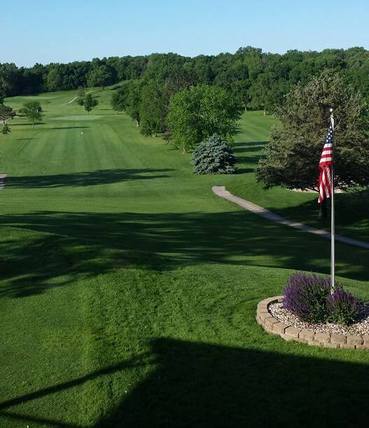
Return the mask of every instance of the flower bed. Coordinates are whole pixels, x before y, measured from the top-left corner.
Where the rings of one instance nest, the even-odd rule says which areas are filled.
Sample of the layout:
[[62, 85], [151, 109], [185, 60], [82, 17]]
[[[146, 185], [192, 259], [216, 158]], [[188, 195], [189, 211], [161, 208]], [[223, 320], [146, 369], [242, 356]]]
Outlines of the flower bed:
[[286, 317], [287, 310], [283, 309], [284, 320], [281, 312], [278, 313], [278, 308], [282, 308], [283, 296], [278, 296], [263, 300], [258, 305], [256, 319], [259, 324], [268, 332], [279, 336], [286, 340], [292, 340], [305, 343], [311, 345], [335, 348], [364, 349], [369, 349], [369, 322], [368, 317], [364, 318], [359, 322], [347, 327], [341, 325], [328, 323], [322, 324], [303, 323], [291, 313]]

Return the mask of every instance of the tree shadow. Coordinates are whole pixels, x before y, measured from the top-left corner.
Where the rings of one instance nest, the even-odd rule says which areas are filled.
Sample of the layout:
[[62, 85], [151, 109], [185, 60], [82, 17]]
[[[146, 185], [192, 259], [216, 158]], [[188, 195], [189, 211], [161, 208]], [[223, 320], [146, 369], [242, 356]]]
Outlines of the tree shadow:
[[263, 157], [262, 150], [266, 143], [264, 140], [259, 142], [240, 142], [234, 143], [232, 148], [236, 158], [238, 164], [253, 164], [253, 167], [245, 168], [238, 168], [238, 173], [245, 173], [254, 172], [260, 159]]
[[51, 130], [58, 130], [75, 129], [87, 129], [90, 127], [86, 126], [57, 126], [59, 127], [53, 127], [48, 129]]
[[12, 123], [11, 125], [12, 127], [25, 126], [31, 126], [44, 125], [47, 123], [43, 122], [39, 122], [31, 123], [33, 122], [29, 123], [28, 122], [26, 123]]
[[110, 408], [98, 409], [105, 414], [90, 427], [100, 428], [117, 427], [154, 427], [182, 428], [193, 427], [205, 428], [282, 426], [289, 427], [307, 426], [312, 427], [366, 427], [369, 414], [367, 400], [369, 389], [369, 365], [335, 360], [323, 350], [319, 358], [244, 348], [185, 341], [168, 338], [151, 339], [149, 352], [95, 371], [75, 379], [10, 399], [0, 404], [0, 414], [3, 418], [44, 424], [48, 426], [78, 428], [74, 424], [35, 416], [19, 415], [12, 407], [57, 393], [79, 387], [88, 382], [106, 381], [112, 383], [115, 376], [120, 376], [126, 371], [131, 370], [149, 373], [140, 383], [136, 383], [128, 395], [122, 390], [116, 390], [115, 400], [109, 402]]
[[43, 417], [20, 414], [7, 409], [55, 394], [59, 392], [82, 386], [87, 383], [105, 376], [114, 375], [115, 373], [146, 366], [151, 364], [151, 355], [147, 354], [142, 354], [130, 359], [95, 371], [68, 381], [54, 385], [7, 400], [0, 403], [0, 418], [7, 420], [30, 422], [54, 427], [67, 428], [82, 428], [82, 426], [75, 424]]
[[236, 167], [236, 172], [234, 173], [239, 174], [253, 173], [255, 170], [255, 168], [242, 168]]
[[147, 354], [143, 354], [135, 358], [107, 367], [98, 370], [93, 372], [66, 382], [46, 387], [40, 390], [25, 394], [21, 396], [1, 402], [0, 405], [0, 412], [8, 408], [34, 400], [71, 388], [78, 386], [102, 376], [113, 374], [118, 371], [126, 370], [126, 369], [139, 367], [148, 365], [150, 361]]
[[[329, 246], [325, 240], [263, 219], [253, 214], [240, 211], [215, 213], [93, 213], [37, 212], [25, 215], [1, 215], [0, 224], [15, 231], [25, 230], [40, 233], [39, 237], [26, 242], [16, 237], [0, 241], [0, 251], [2, 255], [1, 274], [4, 283], [0, 291], [0, 296], [23, 297], [44, 292], [49, 288], [67, 285], [77, 279], [93, 277], [99, 274], [115, 271], [120, 268], [135, 267], [157, 271], [170, 271], [179, 267], [211, 263], [276, 267], [329, 273]], [[363, 249], [347, 250], [347, 245], [337, 244], [337, 274], [359, 280], [367, 280], [367, 269], [368, 251]]]
[[157, 369], [140, 384], [108, 415], [102, 418], [95, 424], [95, 428], [120, 427], [165, 427], [178, 428], [197, 427], [206, 428], [273, 426], [296, 427], [304, 426], [317, 427], [327, 426], [338, 427], [362, 427], [367, 426], [369, 411], [367, 404], [369, 371], [368, 365], [350, 363], [255, 350], [181, 341], [170, 339], [156, 339], [151, 342], [152, 353], [155, 357]]
[[[364, 237], [369, 236], [369, 189], [364, 190], [344, 193], [335, 193], [335, 212], [336, 224], [338, 228], [342, 227], [344, 228], [359, 223], [361, 224], [358, 234], [363, 233]], [[297, 205], [286, 208], [280, 209], [270, 206], [267, 208], [291, 219], [305, 221], [309, 218], [309, 222], [319, 227], [324, 227], [329, 228], [329, 214], [325, 220], [319, 217], [319, 208], [317, 202], [317, 193], [314, 193], [314, 197], [307, 201]]]
[[239, 142], [233, 143], [232, 147], [234, 152], [235, 153], [244, 153], [259, 152], [264, 148], [268, 141], [257, 141], [253, 142]]
[[148, 168], [144, 169], [113, 169], [101, 170], [64, 174], [33, 176], [11, 176], [6, 180], [7, 187], [16, 188], [50, 188], [84, 186], [90, 186], [116, 183], [129, 180], [145, 180], [169, 177], [168, 172], [173, 171], [170, 169], [153, 169]]

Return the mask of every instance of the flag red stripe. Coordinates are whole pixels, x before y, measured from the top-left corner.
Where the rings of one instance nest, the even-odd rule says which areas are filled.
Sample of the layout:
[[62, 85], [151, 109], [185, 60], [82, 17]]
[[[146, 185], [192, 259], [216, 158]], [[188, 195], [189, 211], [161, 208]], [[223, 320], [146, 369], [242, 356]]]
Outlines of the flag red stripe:
[[331, 126], [328, 131], [328, 135], [322, 151], [319, 163], [320, 174], [319, 175], [319, 195], [318, 202], [321, 203], [326, 199], [331, 197], [331, 168], [333, 165], [333, 144], [332, 140], [333, 136], [333, 131]]

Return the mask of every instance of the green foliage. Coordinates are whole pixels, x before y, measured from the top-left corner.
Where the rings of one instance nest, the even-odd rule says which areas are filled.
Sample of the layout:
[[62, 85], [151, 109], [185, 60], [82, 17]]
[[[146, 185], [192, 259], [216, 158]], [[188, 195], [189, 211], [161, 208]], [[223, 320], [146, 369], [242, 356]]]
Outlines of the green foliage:
[[86, 95], [85, 89], [81, 88], [78, 91], [77, 96], [77, 100], [76, 100], [78, 105], [83, 106], [85, 97]]
[[27, 117], [32, 123], [34, 127], [34, 125], [42, 120], [42, 108], [39, 102], [37, 101], [32, 101], [25, 103], [21, 109], [20, 108], [20, 113]]
[[142, 56], [111, 57], [89, 61], [76, 61], [66, 64], [51, 64], [45, 65], [37, 64], [31, 68], [19, 68], [12, 64], [0, 64], [0, 96], [7, 96], [36, 93], [46, 90], [56, 90], [75, 89], [88, 86], [107, 86], [122, 81], [136, 80], [155, 81], [172, 89], [172, 94], [187, 87], [201, 84], [222, 86], [247, 109], [272, 111], [282, 103], [285, 95], [299, 82], [304, 83], [325, 70], [341, 73], [345, 81], [361, 91], [365, 99], [369, 99], [369, 51], [362, 48], [340, 49], [327, 49], [320, 52], [301, 52], [293, 49], [282, 55], [266, 53], [259, 49], [251, 47], [242, 47], [235, 54], [225, 53], [214, 56], [200, 55], [194, 58], [184, 57], [173, 53]]
[[138, 125], [140, 122], [140, 108], [142, 96], [143, 81], [139, 80], [131, 80], [124, 83], [120, 89], [119, 89], [113, 94], [111, 102], [113, 108], [117, 111], [125, 111]]
[[179, 92], [171, 99], [168, 117], [168, 122], [174, 144], [178, 147], [182, 147], [183, 151], [187, 151], [192, 149], [198, 144], [214, 134], [227, 138], [233, 136], [237, 130], [237, 120], [239, 119], [242, 108], [239, 104], [230, 98], [226, 90], [215, 86], [199, 85]]
[[2, 127], [2, 134], [6, 135], [10, 133], [11, 131], [11, 130], [7, 123], [4, 123]]
[[6, 124], [8, 120], [12, 119], [16, 116], [16, 112], [9, 106], [4, 105], [6, 104], [0, 103], [0, 121], [4, 124]]
[[115, 75], [115, 71], [112, 67], [105, 64], [101, 64], [93, 67], [87, 76], [87, 85], [90, 87], [104, 87], [113, 84], [116, 80]]
[[116, 111], [120, 112], [125, 111], [128, 105], [129, 83], [131, 82], [124, 82], [124, 84], [117, 90], [113, 93], [111, 100], [111, 107]]
[[94, 108], [98, 105], [98, 100], [90, 94], [87, 94], [83, 100], [83, 104], [84, 108], [88, 113]]
[[267, 187], [282, 185], [291, 188], [315, 188], [316, 184], [318, 163], [329, 123], [329, 108], [333, 107], [336, 120], [335, 131], [335, 172], [336, 184], [342, 188], [358, 185], [369, 185], [369, 124], [366, 105], [360, 94], [351, 86], [346, 84], [343, 78], [336, 73], [324, 72], [319, 77], [315, 77], [306, 85], [299, 84], [289, 93], [283, 106], [278, 109], [278, 117], [281, 124], [273, 130], [270, 143], [266, 147], [265, 158], [260, 161], [258, 169], [258, 180], [262, 181]]
[[141, 91], [140, 104], [139, 111], [141, 131], [143, 135], [154, 135], [162, 133], [166, 130], [166, 118], [168, 107], [169, 99], [166, 95], [164, 86], [155, 81], [150, 81], [144, 85]]
[[194, 149], [192, 158], [194, 167], [194, 174], [231, 174], [235, 172], [234, 165], [236, 162], [232, 149], [228, 142], [215, 134], [210, 137], [201, 143]]

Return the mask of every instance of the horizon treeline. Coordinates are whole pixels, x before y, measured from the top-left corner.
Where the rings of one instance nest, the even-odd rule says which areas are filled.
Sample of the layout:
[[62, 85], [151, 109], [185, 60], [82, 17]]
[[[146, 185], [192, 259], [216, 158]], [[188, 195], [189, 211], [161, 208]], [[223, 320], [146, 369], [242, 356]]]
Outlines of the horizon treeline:
[[113, 57], [66, 63], [36, 64], [31, 68], [19, 67], [10, 63], [0, 64], [0, 97], [35, 94], [49, 91], [68, 90], [89, 87], [104, 87], [126, 81], [137, 80], [155, 81], [159, 83], [165, 83], [168, 90], [175, 92], [181, 89], [202, 84], [219, 86], [225, 90], [246, 109], [255, 110], [263, 109], [269, 111], [282, 102], [284, 97], [296, 83], [306, 82], [326, 69], [334, 70], [341, 74], [347, 82], [369, 99], [369, 51], [360, 47], [346, 49], [327, 49], [320, 52], [291, 50], [284, 54], [266, 53], [260, 49], [251, 47], [242, 47], [234, 53], [223, 53], [216, 55], [201, 55], [194, 57], [186, 57], [174, 53], [162, 54], [156, 53], [145, 56], [135, 56]]

